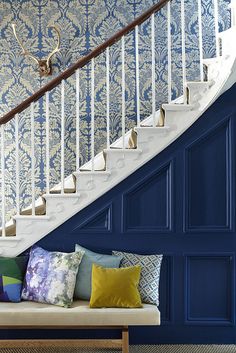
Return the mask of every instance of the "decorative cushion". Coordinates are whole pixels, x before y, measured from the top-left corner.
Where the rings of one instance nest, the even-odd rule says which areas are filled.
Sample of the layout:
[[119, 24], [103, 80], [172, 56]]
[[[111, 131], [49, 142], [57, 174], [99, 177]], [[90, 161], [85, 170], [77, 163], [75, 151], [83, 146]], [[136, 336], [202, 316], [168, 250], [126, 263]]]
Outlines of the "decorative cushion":
[[92, 290], [90, 302], [90, 307], [93, 308], [111, 307], [132, 308], [138, 308], [142, 307], [142, 303], [138, 289], [139, 280], [140, 280], [141, 267], [137, 266], [124, 268], [106, 268], [93, 264], [92, 271]]
[[84, 251], [84, 255], [79, 268], [76, 281], [75, 292], [74, 297], [85, 300], [90, 300], [91, 294], [91, 280], [92, 268], [93, 262], [97, 264], [104, 267], [114, 268], [118, 268], [120, 264], [121, 258], [120, 256], [115, 256], [103, 254], [96, 253], [89, 250], [83, 247], [76, 243], [75, 251]]
[[25, 274], [28, 258], [27, 256], [21, 256], [13, 258], [5, 257], [0, 257], [0, 301], [7, 302], [21, 302], [21, 293], [23, 281]]
[[122, 256], [121, 267], [125, 267], [129, 266], [140, 265], [142, 269], [141, 274], [139, 286], [140, 295], [141, 295], [142, 302], [146, 303], [159, 305], [159, 283], [161, 264], [163, 255], [141, 255], [129, 253], [118, 251], [113, 251], [112, 253], [118, 256]]
[[22, 293], [22, 299], [44, 303], [52, 304], [66, 307], [70, 307], [72, 303], [77, 272], [78, 272], [79, 265], [83, 256], [83, 252], [79, 251], [70, 253], [52, 252], [47, 251], [37, 246], [33, 246], [31, 251], [23, 288]]

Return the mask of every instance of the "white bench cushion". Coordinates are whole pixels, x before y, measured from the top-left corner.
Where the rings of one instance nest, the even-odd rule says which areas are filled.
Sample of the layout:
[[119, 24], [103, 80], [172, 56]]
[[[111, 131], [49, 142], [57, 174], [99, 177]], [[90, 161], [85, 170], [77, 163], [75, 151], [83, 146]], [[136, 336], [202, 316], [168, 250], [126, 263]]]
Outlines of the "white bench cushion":
[[155, 305], [147, 304], [143, 304], [143, 308], [128, 309], [118, 308], [108, 308], [90, 309], [88, 301], [75, 301], [70, 309], [51, 305], [25, 301], [18, 303], [0, 303], [0, 326], [22, 326], [26, 325], [35, 326], [51, 326], [49, 325], [56, 326], [68, 326], [72, 325], [79, 326], [104, 326], [149, 325], [160, 325], [160, 313], [158, 309]]

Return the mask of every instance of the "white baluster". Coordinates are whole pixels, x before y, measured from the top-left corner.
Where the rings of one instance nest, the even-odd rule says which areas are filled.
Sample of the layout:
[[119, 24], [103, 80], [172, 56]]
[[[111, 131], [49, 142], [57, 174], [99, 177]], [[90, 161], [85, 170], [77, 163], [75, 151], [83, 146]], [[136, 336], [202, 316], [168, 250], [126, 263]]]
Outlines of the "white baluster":
[[153, 13], [151, 16], [151, 44], [152, 62], [152, 110], [153, 124], [153, 128], [155, 125], [155, 120], [156, 104], [155, 99], [156, 101], [155, 86], [155, 16]]
[[185, 91], [186, 83], [186, 57], [185, 40], [185, 9], [184, 0], [181, 0], [181, 28], [182, 46], [182, 66], [183, 84], [183, 91], [184, 99], [186, 99]]
[[171, 102], [172, 98], [172, 66], [171, 47], [171, 11], [170, 2], [168, 2], [167, 7], [167, 24], [168, 48], [168, 103]]
[[139, 29], [138, 24], [135, 28], [135, 55], [136, 73], [136, 100], [137, 118], [137, 126], [140, 127], [140, 97], [139, 74]]
[[125, 107], [126, 109], [125, 104], [125, 40], [124, 36], [122, 36], [121, 41], [121, 47], [122, 65], [122, 147], [124, 150], [125, 146]]
[[202, 82], [204, 78], [203, 67], [203, 47], [202, 30], [202, 6], [201, 0], [198, 0], [198, 17], [199, 35], [199, 53], [200, 71], [200, 79]]
[[65, 82], [63, 79], [61, 82], [61, 194], [64, 194], [64, 189], [65, 169], [65, 144], [64, 146], [65, 140]]
[[49, 115], [49, 92], [46, 92], [46, 193], [49, 193], [50, 191], [50, 134]]
[[80, 74], [79, 70], [80, 69], [76, 70], [76, 170], [79, 170], [80, 166]]
[[34, 138], [35, 132], [34, 111], [34, 102], [32, 102], [30, 108], [31, 106], [31, 182], [32, 200], [32, 215], [35, 215], [35, 142]]
[[1, 185], [2, 203], [2, 237], [4, 237], [6, 236], [5, 219], [5, 156], [4, 152], [5, 148], [4, 149], [5, 142], [4, 129], [4, 125], [1, 125], [1, 171], [2, 176]]
[[217, 57], [220, 56], [220, 52], [219, 39], [219, 13], [218, 4], [218, 0], [214, 0], [214, 12], [215, 28], [215, 32], [216, 48], [216, 55]]
[[20, 213], [20, 174], [19, 155], [19, 116], [20, 115], [16, 114], [15, 119], [15, 168], [16, 186], [16, 214], [19, 215]]
[[94, 58], [92, 58], [91, 63], [91, 159], [92, 171], [94, 171], [94, 117], [94, 108], [95, 110], [94, 101], [94, 93], [95, 95], [94, 88], [95, 86], [94, 81], [95, 77], [94, 76]]
[[110, 147], [110, 79], [109, 74], [110, 76], [110, 70], [109, 47], [107, 47], [106, 52], [106, 104], [107, 122], [107, 149], [111, 148]]

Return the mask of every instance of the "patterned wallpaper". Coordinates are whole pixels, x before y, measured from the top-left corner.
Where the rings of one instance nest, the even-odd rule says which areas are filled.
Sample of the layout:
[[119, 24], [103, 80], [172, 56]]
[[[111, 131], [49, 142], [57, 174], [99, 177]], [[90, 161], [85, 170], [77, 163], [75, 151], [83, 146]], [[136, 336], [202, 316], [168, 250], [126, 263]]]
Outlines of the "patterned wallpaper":
[[[40, 58], [47, 56], [55, 43], [54, 33], [46, 28], [54, 23], [61, 29], [61, 52], [53, 57], [53, 76], [55, 76], [128, 23], [157, 1], [154, 0], [3, 0], [0, 3], [0, 115], [5, 113], [46, 83], [47, 79], [39, 77], [34, 62], [28, 58], [23, 57], [18, 44], [13, 36], [10, 24], [15, 21], [19, 33], [26, 47]], [[167, 102], [167, 36], [166, 7], [155, 17], [156, 33], [156, 101], [157, 107], [163, 102]], [[110, 49], [110, 72], [111, 88], [110, 101], [111, 141], [115, 140], [121, 132], [121, 47], [119, 42]], [[140, 92], [141, 116], [145, 117], [151, 114], [151, 80], [150, 19], [140, 27]], [[106, 102], [104, 53], [96, 59], [95, 68], [96, 99], [95, 104], [95, 126], [96, 130], [95, 143], [96, 151], [100, 151], [106, 145]], [[197, 0], [186, 0], [186, 40], [187, 62], [187, 78], [193, 80], [199, 77], [198, 63], [199, 59], [198, 40]], [[50, 94], [50, 120], [51, 185], [57, 183], [60, 177], [60, 88], [56, 88]], [[80, 100], [81, 128], [80, 132], [81, 148], [81, 163], [87, 162], [90, 155], [90, 64], [81, 70], [81, 85]], [[66, 82], [66, 100], [65, 104], [66, 120], [66, 144], [65, 156], [66, 175], [70, 174], [75, 168], [75, 79], [73, 77]], [[30, 119], [29, 110], [20, 115], [20, 127], [21, 193], [24, 197], [22, 205], [30, 204], [31, 187], [30, 182]], [[173, 98], [181, 94], [181, 79], [182, 75], [181, 62], [180, 0], [173, 0], [171, 4], [172, 20], [171, 24], [172, 38], [172, 92]], [[35, 118], [36, 130], [35, 134], [36, 152], [36, 190], [38, 195], [45, 188], [45, 120], [44, 99], [35, 104]], [[126, 38], [126, 129], [134, 126], [136, 117], [135, 88], [134, 36], [132, 32]], [[7, 200], [8, 214], [14, 213], [15, 177], [15, 169], [14, 122], [5, 126], [6, 136], [5, 151]], [[204, 57], [211, 57], [215, 54], [213, 8], [213, 0], [202, 0], [204, 43]], [[219, 0], [220, 15], [219, 19], [221, 31], [229, 27], [230, 17], [227, 8], [229, 0]]]

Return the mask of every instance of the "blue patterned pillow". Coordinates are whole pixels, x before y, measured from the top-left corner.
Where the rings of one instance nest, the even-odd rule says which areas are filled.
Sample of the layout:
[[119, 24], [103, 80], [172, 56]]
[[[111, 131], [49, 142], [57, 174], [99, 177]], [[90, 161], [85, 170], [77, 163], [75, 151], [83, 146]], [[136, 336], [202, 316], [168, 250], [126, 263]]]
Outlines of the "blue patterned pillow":
[[76, 277], [80, 263], [82, 259], [84, 252], [80, 251], [70, 253], [52, 252], [47, 251], [37, 246], [33, 246], [31, 250], [23, 288], [22, 293], [22, 299], [27, 300], [57, 305], [67, 307], [71, 306], [73, 299]]
[[122, 258], [121, 263], [121, 267], [127, 267], [131, 266], [140, 265], [142, 269], [141, 270], [141, 274], [140, 278], [139, 289], [142, 301], [142, 302], [152, 304], [159, 305], [159, 283], [161, 264], [163, 255], [141, 255], [129, 253], [118, 251], [113, 251], [112, 253], [117, 256], [121, 256]]

